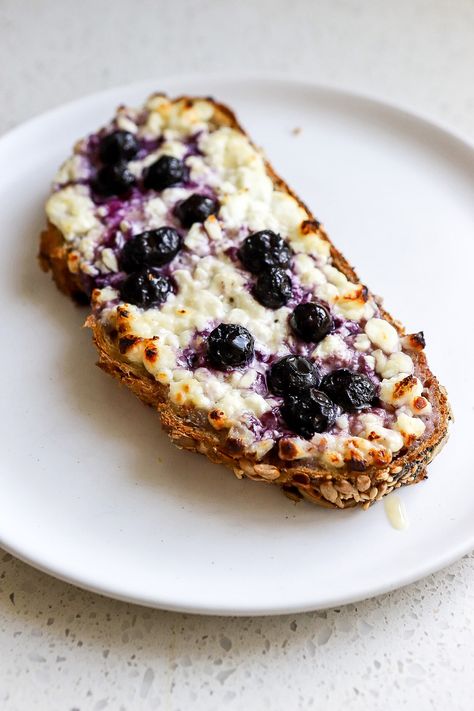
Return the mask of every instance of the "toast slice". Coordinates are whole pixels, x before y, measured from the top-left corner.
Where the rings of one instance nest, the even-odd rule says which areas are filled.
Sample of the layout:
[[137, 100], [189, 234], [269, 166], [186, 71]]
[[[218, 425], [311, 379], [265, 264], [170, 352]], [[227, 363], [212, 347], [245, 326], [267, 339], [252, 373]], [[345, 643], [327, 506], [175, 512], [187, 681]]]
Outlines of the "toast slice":
[[361, 282], [310, 211], [273, 170], [227, 107], [208, 98], [179, 97], [173, 100], [156, 93], [138, 110], [121, 106], [108, 126], [76, 143], [73, 155], [61, 166], [46, 205], [48, 224], [41, 236], [40, 263], [45, 272], [50, 270], [59, 289], [80, 303], [90, 301], [92, 310], [87, 320], [99, 353], [99, 366], [129, 387], [141, 400], [158, 411], [162, 425], [177, 446], [206, 455], [213, 462], [226, 464], [237, 476], [279, 485], [289, 497], [339, 509], [360, 505], [365, 508], [401, 485], [415, 483], [426, 477], [426, 467], [445, 442], [451, 413], [445, 391], [427, 366], [422, 332], [408, 335]]

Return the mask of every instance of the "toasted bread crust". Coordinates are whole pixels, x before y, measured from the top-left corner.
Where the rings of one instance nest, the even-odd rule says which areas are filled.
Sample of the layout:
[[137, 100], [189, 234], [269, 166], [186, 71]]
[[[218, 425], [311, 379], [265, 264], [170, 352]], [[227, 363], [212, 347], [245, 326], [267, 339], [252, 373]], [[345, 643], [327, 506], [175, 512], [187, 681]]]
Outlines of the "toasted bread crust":
[[64, 238], [60, 231], [49, 223], [47, 227], [40, 235], [40, 247], [38, 255], [38, 259], [41, 267], [44, 272], [51, 271], [54, 280], [59, 290], [73, 299], [76, 303], [84, 305], [89, 304], [89, 297], [80, 278], [80, 276], [71, 272], [68, 267], [67, 254], [67, 250]]
[[[144, 402], [158, 411], [163, 428], [178, 447], [204, 454], [213, 462], [224, 464], [232, 469], [238, 478], [246, 477], [279, 485], [292, 499], [304, 498], [321, 506], [333, 508], [346, 508], [359, 505], [365, 508], [399, 486], [418, 482], [426, 477], [426, 467], [447, 440], [448, 426], [451, 415], [446, 393], [428, 367], [425, 355], [421, 349], [412, 352], [417, 374], [429, 394], [430, 401], [437, 416], [434, 428], [429, 435], [400, 453], [386, 466], [368, 468], [363, 471], [317, 469], [290, 458], [286, 461], [272, 451], [260, 461], [253, 460], [243, 453], [238, 443], [226, 439], [226, 433], [216, 431], [210, 428], [206, 415], [198, 411], [177, 407], [169, 402], [166, 386], [160, 384], [141, 366], [127, 362], [94, 315], [90, 315], [85, 322], [92, 329], [94, 342], [99, 352], [99, 367], [120, 380]], [[82, 303], [88, 296], [78, 276], [68, 270], [67, 251], [63, 236], [53, 225], [49, 224], [41, 236], [39, 259], [44, 271], [51, 270], [54, 281], [63, 293]], [[343, 256], [331, 243], [323, 230], [319, 227], [319, 232], [330, 244], [333, 265], [353, 282], [360, 283], [356, 273]], [[238, 129], [248, 137], [230, 109], [213, 101], [215, 107], [214, 122]], [[289, 193], [307, 212], [311, 221], [317, 222], [309, 210], [266, 161], [267, 171], [277, 189]], [[403, 326], [381, 307], [381, 316], [391, 323], [402, 336], [404, 332]], [[179, 97], [176, 101], [183, 99], [195, 100], [190, 97]]]

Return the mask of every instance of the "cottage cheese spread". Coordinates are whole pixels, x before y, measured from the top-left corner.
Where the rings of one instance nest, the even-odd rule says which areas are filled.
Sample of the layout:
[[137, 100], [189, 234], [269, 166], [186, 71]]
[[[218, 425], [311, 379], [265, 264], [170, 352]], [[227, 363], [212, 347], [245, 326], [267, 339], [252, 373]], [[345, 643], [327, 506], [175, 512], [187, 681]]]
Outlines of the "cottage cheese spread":
[[[381, 316], [377, 304], [362, 285], [352, 282], [332, 264], [329, 244], [319, 226], [296, 200], [272, 182], [261, 154], [238, 129], [213, 124], [214, 106], [206, 100], [171, 102], [162, 96], [152, 96], [141, 111], [121, 107], [112, 123], [105, 130], [76, 144], [74, 155], [59, 169], [46, 209], [49, 221], [61, 231], [67, 244], [70, 270], [83, 275], [85, 286], [93, 293], [93, 307], [107, 330], [118, 333], [123, 357], [140, 366], [169, 389], [169, 398], [176, 406], [196, 408], [208, 413], [218, 411], [220, 416], [209, 420], [212, 426], [242, 435], [248, 452], [265, 453], [280, 441], [291, 439], [295, 445], [293, 458], [311, 457], [327, 468], [341, 467], [350, 459], [364, 465], [390, 463], [392, 456], [422, 436], [432, 420], [431, 408], [409, 352], [404, 349], [397, 330]], [[288, 353], [303, 354], [315, 361], [323, 373], [342, 366], [364, 371], [378, 387], [379, 407], [339, 416], [331, 430], [306, 441], [289, 432], [277, 413], [281, 400], [268, 392], [265, 377], [270, 362]], [[118, 288], [125, 275], [119, 271], [119, 253], [128, 239], [148, 229], [177, 225], [172, 208], [195, 192], [214, 195], [221, 205], [217, 216], [212, 215], [202, 224], [195, 223], [183, 234], [184, 246], [167, 268], [177, 288], [160, 307], [145, 309], [121, 302]], [[96, 200], [90, 184], [96, 171], [97, 142], [102, 134], [119, 128], [133, 133], [141, 142], [140, 153], [127, 166], [137, 178], [163, 154], [183, 160], [189, 175], [182, 185], [158, 192], [137, 188], [125, 199]], [[291, 263], [292, 301], [275, 311], [264, 307], [250, 294], [250, 276], [236, 256], [236, 249], [248, 234], [268, 228], [284, 237], [294, 252]], [[209, 332], [222, 322], [244, 325], [255, 338], [255, 357], [247, 368], [224, 372], [213, 369], [201, 358]], [[303, 344], [293, 335], [287, 320], [296, 303], [313, 299], [326, 303], [332, 314], [336, 328], [317, 344]]]

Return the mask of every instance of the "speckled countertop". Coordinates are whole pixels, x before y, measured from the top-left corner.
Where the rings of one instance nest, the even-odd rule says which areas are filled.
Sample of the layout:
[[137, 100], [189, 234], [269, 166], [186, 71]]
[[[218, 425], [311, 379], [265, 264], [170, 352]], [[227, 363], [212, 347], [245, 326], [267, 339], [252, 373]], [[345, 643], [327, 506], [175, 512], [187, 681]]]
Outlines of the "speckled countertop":
[[[445, 570], [397, 592], [344, 608], [293, 616], [231, 619], [202, 617], [144, 609], [84, 592], [38, 572], [0, 551], [0, 708], [5, 711], [44, 710], [86, 711], [150, 709], [210, 711], [224, 709], [377, 709], [473, 709], [474, 686], [474, 554]], [[160, 2], [139, 0], [133, 2], [82, 0], [80, 5], [52, 0], [0, 0], [0, 104], [0, 132], [50, 107], [86, 93], [117, 84], [172, 73], [195, 71], [282, 71], [374, 94], [431, 115], [474, 137], [474, 41], [474, 4], [469, 0], [405, 0], [395, 3], [355, 0], [292, 1], [274, 0], [238, 3], [222, 0]]]

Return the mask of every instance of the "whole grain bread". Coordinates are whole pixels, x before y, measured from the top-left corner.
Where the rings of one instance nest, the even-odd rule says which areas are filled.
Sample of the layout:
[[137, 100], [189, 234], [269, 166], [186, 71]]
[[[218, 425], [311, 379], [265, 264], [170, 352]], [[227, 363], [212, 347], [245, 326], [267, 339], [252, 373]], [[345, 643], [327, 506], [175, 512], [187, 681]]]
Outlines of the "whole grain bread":
[[[223, 431], [217, 431], [210, 427], [206, 413], [176, 406], [168, 399], [168, 387], [157, 382], [142, 366], [128, 361], [121, 352], [118, 339], [106, 332], [98, 319], [92, 313], [86, 320], [86, 325], [92, 329], [93, 339], [99, 354], [98, 366], [122, 382], [144, 402], [158, 412], [162, 426], [176, 446], [205, 455], [213, 462], [227, 465], [239, 479], [243, 477], [280, 486], [289, 497], [297, 500], [304, 498], [321, 506], [341, 509], [359, 505], [365, 508], [400, 486], [415, 483], [426, 477], [426, 467], [447, 440], [450, 410], [445, 390], [429, 369], [423, 347], [422, 339], [416, 335], [406, 337], [405, 346], [410, 349], [417, 374], [421, 381], [436, 415], [434, 427], [431, 432], [394, 456], [390, 463], [366, 468], [362, 471], [347, 467], [331, 470], [318, 468], [316, 463], [298, 461], [290, 443], [285, 447], [274, 448], [260, 460], [247, 456], [237, 440], [230, 440]], [[59, 289], [79, 303], [88, 302], [90, 298], [78, 276], [70, 271], [67, 262], [68, 249], [62, 234], [55, 226], [49, 223], [41, 235], [39, 258], [42, 269], [50, 272]], [[329, 242], [333, 265], [352, 281], [361, 284], [354, 269], [331, 243], [323, 229], [308, 209], [266, 161], [267, 172], [276, 187], [294, 197], [308, 213], [312, 228], [316, 225], [320, 235]], [[219, 126], [230, 126], [247, 135], [229, 108], [214, 101], [214, 121]], [[380, 306], [381, 316], [396, 328], [400, 335], [404, 335], [404, 327]], [[185, 100], [194, 101], [192, 97], [180, 97], [174, 101]]]

